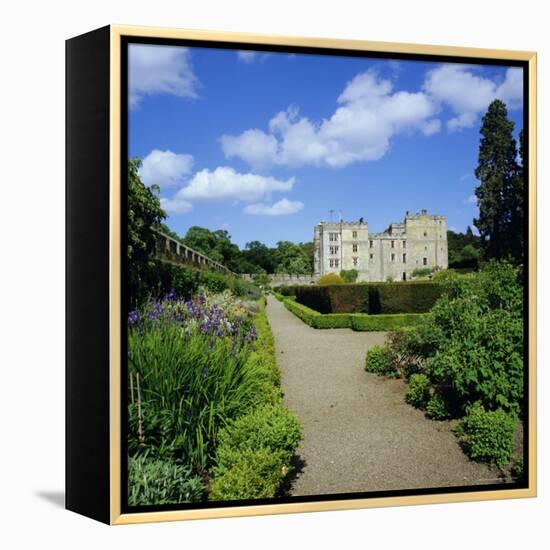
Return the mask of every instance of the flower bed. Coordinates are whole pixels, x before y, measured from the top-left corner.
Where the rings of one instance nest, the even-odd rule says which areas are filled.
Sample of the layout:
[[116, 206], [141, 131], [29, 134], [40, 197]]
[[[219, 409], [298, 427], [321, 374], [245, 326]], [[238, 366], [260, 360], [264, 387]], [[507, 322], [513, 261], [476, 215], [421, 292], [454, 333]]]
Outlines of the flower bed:
[[[229, 291], [215, 294], [202, 291], [193, 299], [184, 301], [171, 292], [161, 300], [150, 302], [142, 310], [130, 312], [128, 320], [128, 449], [130, 462], [151, 476], [173, 467], [173, 487], [151, 490], [163, 484], [154, 479], [130, 489], [134, 504], [165, 504], [167, 496], [177, 502], [206, 498], [213, 476], [222, 475], [216, 470], [219, 433], [234, 421], [253, 413], [259, 406], [276, 405], [284, 411], [271, 333], [261, 303], [236, 299]], [[203, 479], [204, 491], [195, 490], [197, 476]], [[181, 483], [183, 472], [194, 485], [191, 492], [188, 483]], [[243, 490], [236, 491], [237, 498], [254, 498], [258, 487], [249, 497], [243, 496]], [[290, 471], [289, 457], [284, 454], [284, 472]], [[231, 484], [226, 480], [224, 494], [227, 498]], [[254, 466], [247, 462], [247, 473]], [[278, 453], [278, 448], [268, 452]]]

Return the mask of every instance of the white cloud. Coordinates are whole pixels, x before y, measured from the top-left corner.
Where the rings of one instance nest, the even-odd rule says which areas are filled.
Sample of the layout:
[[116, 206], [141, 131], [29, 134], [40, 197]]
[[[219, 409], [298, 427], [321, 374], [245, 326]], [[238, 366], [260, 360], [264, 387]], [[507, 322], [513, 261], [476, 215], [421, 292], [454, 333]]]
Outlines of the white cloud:
[[204, 169], [196, 173], [190, 181], [188, 185], [179, 190], [175, 197], [180, 200], [195, 201], [242, 201], [251, 202], [269, 198], [272, 192], [286, 192], [291, 190], [295, 182], [294, 177], [284, 181], [251, 173], [240, 174], [230, 167], [219, 167], [212, 171]]
[[237, 53], [238, 59], [246, 63], [252, 63], [255, 59], [257, 55], [257, 52], [248, 50], [238, 50]]
[[261, 168], [271, 163], [277, 152], [277, 141], [275, 137], [266, 134], [260, 130], [254, 129], [244, 131], [241, 135], [236, 137], [227, 135], [222, 136], [221, 140], [223, 152], [227, 158], [238, 157], [244, 160], [251, 166], [255, 168]]
[[522, 107], [523, 97], [523, 69], [512, 67], [507, 69], [505, 80], [501, 83], [497, 89], [496, 96], [506, 102], [509, 108], [516, 109]]
[[456, 115], [447, 121], [447, 127], [450, 131], [454, 131], [474, 126], [480, 113], [486, 110], [489, 104], [495, 99], [500, 99], [506, 103], [509, 108], [519, 108], [521, 104], [523, 90], [522, 69], [516, 68], [508, 68], [503, 81], [499, 82], [476, 74], [476, 68], [457, 64], [445, 64], [427, 72], [423, 87], [423, 89], [435, 102], [449, 106]]
[[145, 185], [151, 185], [155, 184], [161, 187], [171, 186], [181, 184], [184, 176], [188, 175], [191, 171], [193, 163], [193, 159], [192, 155], [184, 154], [177, 154], [169, 150], [163, 151], [156, 149], [150, 152], [143, 160], [142, 165], [139, 170], [139, 174]]
[[185, 214], [190, 212], [194, 208], [190, 202], [177, 198], [170, 199], [160, 198], [161, 206], [167, 213], [172, 214]]
[[468, 204], [477, 205], [477, 198], [474, 193], [467, 198], [465, 202]]
[[249, 64], [256, 62], [262, 63], [269, 57], [269, 53], [253, 51], [249, 50], [238, 50], [237, 55], [238, 59], [243, 62]]
[[197, 98], [198, 80], [193, 71], [191, 63], [189, 49], [181, 47], [139, 44], [132, 44], [129, 48], [129, 103], [131, 108], [135, 108], [144, 96], [159, 93], [163, 93], [183, 97]]
[[243, 211], [248, 214], [255, 215], [280, 216], [293, 214], [303, 209], [304, 206], [302, 202], [298, 201], [291, 201], [286, 198], [284, 198], [272, 205], [261, 203], [250, 204], [246, 206]]
[[376, 160], [384, 156], [389, 149], [391, 138], [400, 133], [412, 133], [418, 131], [426, 135], [432, 135], [440, 130], [440, 123], [435, 117], [438, 108], [424, 92], [411, 93], [403, 91], [392, 92], [392, 82], [380, 78], [376, 72], [372, 70], [358, 74], [344, 89], [337, 100], [339, 105], [330, 118], [317, 122], [300, 116], [296, 107], [292, 106], [274, 116], [269, 123], [269, 133], [256, 129], [248, 130], [237, 136], [222, 136], [222, 147], [226, 157], [240, 157], [254, 167], [275, 164], [288, 166], [325, 165], [332, 167], [343, 167], [354, 162]]

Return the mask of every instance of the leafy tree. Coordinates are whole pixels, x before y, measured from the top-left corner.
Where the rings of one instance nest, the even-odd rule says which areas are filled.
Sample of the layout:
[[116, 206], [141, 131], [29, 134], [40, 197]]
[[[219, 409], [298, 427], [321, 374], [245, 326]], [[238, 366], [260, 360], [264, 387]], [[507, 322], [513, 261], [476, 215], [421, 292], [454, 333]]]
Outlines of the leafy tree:
[[465, 233], [461, 233], [450, 230], [447, 231], [448, 255], [449, 268], [468, 268], [477, 269], [479, 266], [479, 262], [481, 255], [481, 240], [479, 236], [474, 235], [469, 225]]
[[256, 240], [246, 243], [245, 249], [242, 253], [243, 259], [253, 266], [250, 271], [242, 271], [248, 273], [257, 273], [261, 272], [274, 273], [276, 264], [273, 250], [269, 248], [264, 244]]
[[141, 163], [140, 159], [133, 159], [128, 162], [128, 240], [127, 255], [129, 270], [129, 291], [131, 303], [135, 303], [145, 291], [145, 282], [154, 264], [153, 260], [155, 253], [155, 235], [151, 228], [158, 227], [166, 215], [160, 205], [160, 200], [157, 194], [159, 190], [158, 186], [146, 187], [141, 180], [138, 173]]
[[518, 233], [522, 233], [523, 227], [517, 224], [519, 219], [523, 217], [523, 206], [520, 200], [522, 193], [518, 192], [523, 184], [519, 177], [520, 169], [516, 159], [517, 155], [516, 141], [513, 137], [514, 123], [508, 119], [506, 105], [498, 99], [492, 102], [482, 120], [478, 165], [475, 174], [480, 183], [475, 191], [479, 208], [479, 217], [474, 222], [480, 233], [482, 246], [487, 258], [503, 259], [507, 257], [521, 262], [521, 236], [518, 240]]
[[358, 277], [358, 271], [355, 269], [351, 269], [349, 270], [341, 270], [340, 273], [340, 277], [347, 283], [355, 283]]
[[265, 288], [269, 287], [271, 281], [268, 275], [264, 272], [262, 273], [258, 273], [253, 276], [253, 280], [256, 285], [261, 288], [261, 287]]
[[296, 244], [289, 241], [279, 241], [275, 250], [276, 268], [276, 272], [280, 273], [297, 274], [308, 274], [312, 272], [312, 264], [303, 244]]

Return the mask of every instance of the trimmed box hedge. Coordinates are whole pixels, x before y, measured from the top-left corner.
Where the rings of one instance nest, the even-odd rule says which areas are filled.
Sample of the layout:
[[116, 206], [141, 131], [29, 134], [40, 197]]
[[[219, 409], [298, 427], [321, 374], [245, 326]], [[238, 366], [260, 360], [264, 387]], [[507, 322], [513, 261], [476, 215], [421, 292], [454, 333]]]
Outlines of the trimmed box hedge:
[[273, 290], [278, 293], [284, 296], [295, 296], [296, 290], [298, 288], [302, 288], [305, 286], [303, 285], [282, 285], [275, 287]]
[[431, 309], [441, 294], [442, 290], [440, 284], [430, 281], [420, 281], [416, 282], [380, 283], [365, 283], [338, 285], [298, 287], [294, 290], [297, 302], [323, 314], [352, 313], [361, 313], [374, 315], [387, 314], [425, 313]]
[[318, 329], [345, 328], [350, 328], [357, 331], [388, 331], [403, 327], [411, 326], [419, 323], [424, 314], [383, 314], [377, 315], [340, 313], [334, 314], [322, 314], [302, 304], [296, 302], [279, 294], [274, 293], [277, 298], [284, 304], [286, 308], [311, 327]]

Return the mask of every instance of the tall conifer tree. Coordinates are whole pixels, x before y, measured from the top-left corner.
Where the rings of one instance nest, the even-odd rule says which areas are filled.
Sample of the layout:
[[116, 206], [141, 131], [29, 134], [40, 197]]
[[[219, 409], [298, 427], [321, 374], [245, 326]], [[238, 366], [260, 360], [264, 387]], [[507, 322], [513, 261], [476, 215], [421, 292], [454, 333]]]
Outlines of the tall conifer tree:
[[506, 105], [498, 99], [491, 103], [482, 121], [478, 166], [474, 172], [480, 183], [475, 191], [478, 200], [479, 216], [474, 222], [480, 234], [484, 251], [486, 257], [499, 259], [508, 258], [521, 262], [521, 242], [518, 238], [524, 228], [518, 224], [518, 216], [523, 209], [523, 204], [519, 202], [522, 196], [518, 191], [520, 167], [517, 162], [517, 151], [516, 142], [513, 136], [514, 124], [508, 117]]

